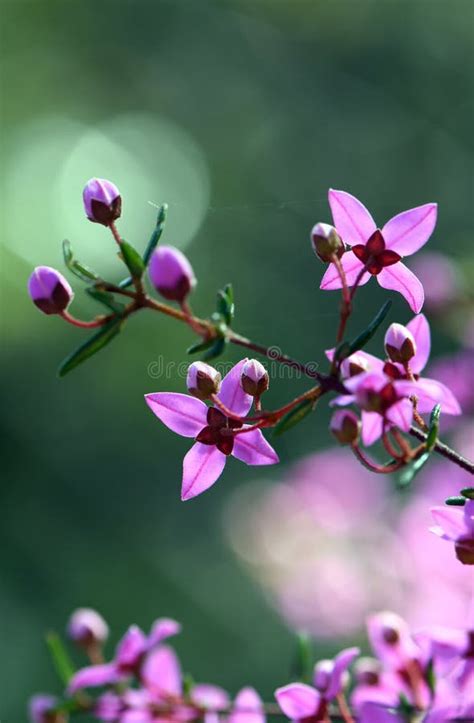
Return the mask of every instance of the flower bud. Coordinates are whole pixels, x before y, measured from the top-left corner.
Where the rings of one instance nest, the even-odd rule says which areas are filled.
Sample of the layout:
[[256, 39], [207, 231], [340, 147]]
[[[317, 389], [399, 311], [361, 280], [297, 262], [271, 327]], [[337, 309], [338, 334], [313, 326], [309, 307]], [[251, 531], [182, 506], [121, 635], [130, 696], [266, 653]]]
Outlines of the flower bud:
[[189, 393], [202, 400], [210, 399], [215, 394], [219, 391], [221, 379], [221, 374], [213, 367], [201, 361], [198, 361], [191, 364], [188, 369], [187, 378], [186, 382]]
[[101, 615], [93, 609], [87, 608], [80, 608], [73, 612], [69, 620], [67, 631], [69, 638], [81, 646], [87, 648], [94, 645], [102, 645], [108, 637], [109, 630], [105, 621]]
[[408, 362], [416, 355], [416, 342], [411, 332], [404, 326], [398, 323], [392, 323], [386, 333], [384, 342], [386, 352], [390, 359], [394, 362], [403, 364]]
[[34, 304], [44, 313], [49, 315], [54, 314], [58, 314], [65, 310], [74, 297], [74, 293], [68, 282], [60, 272], [48, 266], [40, 266], [35, 268], [28, 281], [28, 292]]
[[334, 436], [336, 437], [340, 444], [351, 444], [357, 442], [360, 432], [361, 425], [359, 419], [355, 413], [346, 409], [341, 409], [334, 412], [330, 424], [330, 429]]
[[241, 386], [246, 393], [254, 397], [259, 397], [269, 388], [269, 376], [263, 365], [258, 361], [254, 359], [249, 359], [243, 367], [241, 377]]
[[175, 248], [170, 246], [159, 246], [155, 251], [152, 256], [149, 267], [149, 273], [150, 279], [154, 287], [164, 298], [182, 303], [196, 283], [196, 281], [193, 270], [189, 262], [182, 252]]
[[382, 667], [380, 661], [370, 657], [364, 657], [355, 662], [354, 669], [354, 677], [357, 684], [360, 685], [375, 686], [379, 684]]
[[370, 362], [363, 356], [356, 352], [343, 360], [340, 367], [342, 376], [345, 379], [355, 376], [370, 369]]
[[64, 720], [55, 713], [54, 708], [58, 705], [58, 700], [53, 696], [45, 694], [37, 694], [32, 697], [29, 702], [29, 716], [31, 723], [56, 723], [56, 721]]
[[121, 210], [122, 202], [119, 190], [112, 182], [104, 179], [92, 178], [87, 183], [83, 191], [83, 199], [85, 212], [89, 220], [103, 225], [108, 226], [121, 216]]
[[313, 228], [311, 232], [311, 238], [313, 249], [318, 257], [324, 262], [328, 263], [332, 261], [332, 256], [335, 254], [340, 258], [344, 252], [344, 245], [339, 235], [334, 227], [325, 223], [317, 223]]
[[324, 659], [318, 661], [314, 667], [314, 674], [313, 679], [314, 685], [319, 691], [324, 693], [327, 689], [331, 681], [331, 677], [334, 669], [334, 660]]

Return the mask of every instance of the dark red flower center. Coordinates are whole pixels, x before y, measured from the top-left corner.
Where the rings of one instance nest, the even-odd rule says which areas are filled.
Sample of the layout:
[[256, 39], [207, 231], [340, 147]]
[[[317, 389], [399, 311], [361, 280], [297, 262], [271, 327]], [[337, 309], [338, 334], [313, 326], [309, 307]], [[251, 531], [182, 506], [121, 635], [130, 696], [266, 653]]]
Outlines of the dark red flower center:
[[241, 428], [243, 424], [227, 417], [218, 409], [214, 407], [209, 407], [207, 414], [207, 426], [202, 429], [196, 437], [196, 441], [209, 445], [215, 445], [224, 455], [230, 455], [233, 449], [234, 443], [234, 434], [233, 430]]
[[379, 274], [383, 268], [390, 266], [400, 261], [402, 257], [395, 252], [386, 248], [386, 244], [381, 231], [377, 229], [370, 237], [365, 245], [359, 243], [351, 248], [357, 258], [366, 266], [368, 272], [373, 275]]

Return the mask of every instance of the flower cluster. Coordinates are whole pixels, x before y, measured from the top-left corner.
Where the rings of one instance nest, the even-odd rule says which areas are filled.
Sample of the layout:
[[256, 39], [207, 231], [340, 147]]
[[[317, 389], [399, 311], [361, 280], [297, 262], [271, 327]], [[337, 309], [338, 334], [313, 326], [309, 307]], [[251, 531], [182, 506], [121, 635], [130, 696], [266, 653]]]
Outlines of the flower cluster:
[[[310, 675], [312, 684], [298, 680], [276, 688], [275, 698], [281, 712], [291, 721], [331, 721], [333, 715], [348, 723], [402, 723], [415, 717], [423, 723], [438, 723], [474, 715], [474, 631], [448, 628], [430, 628], [413, 634], [403, 619], [390, 611], [369, 616], [367, 625], [369, 641], [376, 658], [361, 657], [357, 646], [343, 650], [333, 659], [319, 660], [311, 671], [301, 669], [300, 674], [306, 680]], [[67, 720], [69, 714], [90, 712], [96, 720], [112, 723], [188, 723], [199, 720], [214, 723], [222, 716], [228, 723], [265, 723], [267, 716], [277, 713], [272, 704], [264, 704], [254, 687], [245, 687], [238, 692], [233, 701], [225, 689], [211, 684], [198, 684], [183, 676], [178, 657], [167, 641], [182, 630], [176, 621], [166, 618], [156, 620], [147, 636], [138, 626], [131, 626], [119, 642], [112, 661], [102, 662], [102, 648], [109, 630], [99, 614], [92, 610], [82, 609], [74, 612], [68, 627], [69, 637], [93, 658], [100, 660], [71, 674], [62, 700], [46, 694], [34, 695], [30, 702], [30, 720], [34, 723], [59, 723]], [[354, 662], [354, 677], [351, 685], [349, 669]], [[350, 688], [350, 706], [346, 697]]]

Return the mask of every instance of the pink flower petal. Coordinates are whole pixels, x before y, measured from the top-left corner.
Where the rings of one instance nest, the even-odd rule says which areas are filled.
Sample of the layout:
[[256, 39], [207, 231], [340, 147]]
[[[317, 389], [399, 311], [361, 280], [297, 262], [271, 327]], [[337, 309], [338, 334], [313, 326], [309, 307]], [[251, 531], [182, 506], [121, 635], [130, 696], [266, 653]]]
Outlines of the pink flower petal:
[[334, 659], [334, 666], [332, 671], [329, 685], [324, 695], [327, 701], [331, 701], [341, 692], [343, 685], [343, 675], [355, 659], [359, 656], [360, 652], [359, 648], [353, 647], [341, 651]]
[[253, 398], [244, 392], [241, 385], [241, 378], [243, 367], [248, 360], [245, 358], [236, 364], [223, 379], [218, 397], [222, 403], [236, 414], [241, 416], [245, 416], [252, 406]]
[[249, 465], [269, 465], [279, 463], [279, 458], [275, 451], [265, 438], [260, 430], [258, 429], [251, 432], [246, 432], [242, 434], [237, 434], [234, 439], [233, 456]]
[[409, 399], [402, 399], [391, 406], [386, 413], [386, 418], [396, 426], [403, 431], [408, 432], [411, 426], [413, 418], [413, 405]]
[[226, 456], [222, 453], [213, 445], [205, 445], [201, 443], [195, 443], [183, 459], [183, 475], [181, 497], [182, 501], [190, 499], [202, 493], [214, 484], [224, 469], [226, 461]]
[[439, 403], [441, 406], [441, 412], [445, 414], [456, 415], [461, 415], [461, 408], [456, 398], [449, 388], [437, 380], [421, 377], [416, 384], [416, 394], [418, 398], [417, 408], [420, 413], [430, 413], [435, 405]]
[[356, 198], [347, 192], [330, 189], [328, 197], [333, 217], [334, 225], [345, 243], [350, 245], [361, 244], [365, 244], [369, 238], [376, 229], [376, 224], [370, 213], [362, 203]]
[[416, 313], [420, 311], [424, 302], [424, 290], [422, 284], [415, 275], [401, 261], [394, 265], [383, 269], [377, 276], [378, 283], [384, 288], [397, 291], [402, 294], [407, 301], [411, 309]]
[[74, 693], [82, 689], [90, 687], [96, 687], [116, 683], [124, 678], [118, 671], [114, 663], [90, 666], [81, 669], [74, 674], [69, 682], [68, 689], [69, 693]]
[[433, 203], [429, 203], [403, 212], [390, 219], [383, 227], [382, 232], [387, 248], [395, 251], [402, 256], [406, 256], [414, 253], [418, 250], [427, 242], [433, 231], [436, 223], [437, 215], [437, 204]]
[[155, 723], [156, 719], [153, 717], [152, 713], [145, 709], [143, 710], [130, 710], [125, 712], [120, 715], [120, 723]]
[[201, 400], [185, 394], [164, 392], [162, 393], [153, 393], [145, 395], [145, 401], [153, 412], [168, 428], [184, 437], [194, 437], [207, 425], [207, 407]]
[[[356, 279], [363, 266], [362, 262], [351, 251], [344, 253], [340, 260], [345, 272], [348, 286], [354, 285]], [[336, 266], [330, 263], [321, 281], [320, 288], [323, 290], [332, 290], [341, 288], [342, 284]], [[369, 273], [365, 273], [359, 282], [359, 286], [366, 284], [369, 280], [371, 275]]]
[[300, 720], [309, 717], [314, 716], [317, 712], [321, 702], [321, 697], [319, 692], [314, 688], [304, 684], [298, 683], [293, 683], [277, 689], [275, 692], [275, 697], [281, 709], [286, 716], [292, 720]]
[[432, 516], [437, 525], [442, 528], [445, 536], [450, 540], [455, 541], [469, 533], [465, 520], [464, 509], [450, 508], [447, 506], [439, 506], [431, 509]]
[[377, 703], [367, 702], [362, 707], [360, 714], [359, 723], [405, 723], [405, 716], [387, 708], [385, 705], [378, 705]]
[[383, 430], [383, 419], [381, 415], [375, 412], [362, 411], [361, 417], [362, 423], [362, 441], [365, 446], [370, 446], [378, 440], [382, 436]]
[[145, 686], [154, 697], [159, 698], [165, 698], [169, 696], [180, 696], [182, 692], [182, 676], [179, 661], [173, 649], [167, 646], [161, 646], [149, 654], [144, 663], [141, 670], [141, 678]]
[[263, 706], [262, 701], [258, 693], [251, 687], [245, 687], [239, 691], [235, 699], [232, 711], [228, 719], [228, 723], [265, 723], [265, 715], [263, 711]]
[[118, 644], [115, 659], [117, 664], [121, 669], [134, 668], [143, 656], [147, 649], [147, 638], [141, 629], [135, 625], [131, 625]]
[[160, 643], [164, 640], [181, 632], [181, 625], [175, 620], [168, 618], [160, 618], [154, 622], [150, 633], [148, 637], [148, 649]]
[[197, 684], [192, 688], [191, 695], [192, 702], [203, 708], [210, 710], [217, 711], [226, 709], [230, 704], [230, 699], [228, 694], [223, 688], [210, 684]]
[[410, 361], [410, 368], [415, 374], [419, 374], [424, 369], [429, 358], [431, 347], [431, 337], [429, 324], [424, 314], [418, 314], [407, 324], [407, 328], [412, 334], [416, 343], [416, 354]]

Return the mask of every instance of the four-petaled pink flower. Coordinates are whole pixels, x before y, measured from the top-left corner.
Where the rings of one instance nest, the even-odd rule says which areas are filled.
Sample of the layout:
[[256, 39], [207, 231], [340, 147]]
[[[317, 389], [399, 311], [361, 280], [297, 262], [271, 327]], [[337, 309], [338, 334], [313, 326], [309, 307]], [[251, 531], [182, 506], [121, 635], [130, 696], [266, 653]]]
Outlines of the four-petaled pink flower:
[[[250, 465], [269, 465], [279, 462], [277, 454], [266, 440], [259, 429], [241, 433], [235, 433], [248, 427], [242, 423], [229, 418], [217, 407], [209, 407], [199, 399], [185, 394], [164, 392], [145, 395], [146, 402], [155, 415], [171, 430], [185, 437], [195, 438], [196, 442], [183, 459], [183, 473], [181, 499], [187, 500], [199, 495], [213, 485], [222, 473], [229, 454]], [[218, 397], [222, 404], [236, 416], [245, 417], [252, 406], [253, 398], [244, 392], [241, 383], [242, 371], [247, 359], [243, 359], [232, 368], [222, 381]]]
[[292, 683], [279, 688], [275, 692], [275, 697], [283, 713], [292, 721], [302, 721], [306, 719], [321, 720], [325, 717], [328, 704], [332, 702], [342, 691], [345, 683], [346, 671], [360, 652], [358, 648], [354, 647], [341, 651], [333, 660], [321, 661], [315, 666], [314, 681], [314, 687], [301, 683]]
[[431, 531], [439, 536], [443, 539], [451, 541], [455, 543], [455, 550], [457, 558], [464, 564], [474, 565], [474, 500], [468, 499], [462, 508], [442, 506], [432, 508], [431, 513], [437, 525], [431, 528]]
[[[341, 262], [345, 272], [348, 285], [352, 287], [359, 276], [358, 284], [363, 285], [370, 279], [371, 275], [376, 276], [378, 283], [384, 288], [397, 291], [403, 295], [414, 312], [418, 313], [422, 308], [424, 300], [423, 286], [414, 273], [403, 264], [401, 259], [416, 252], [427, 242], [435, 227], [437, 215], [437, 204], [431, 203], [420, 206], [401, 213], [392, 218], [379, 230], [370, 213], [358, 199], [346, 192], [329, 189], [329, 201], [335, 226], [343, 241], [352, 248], [341, 257]], [[323, 277], [320, 289], [327, 290], [341, 288], [342, 284], [336, 266], [331, 264]], [[367, 270], [363, 273], [364, 265]]]

